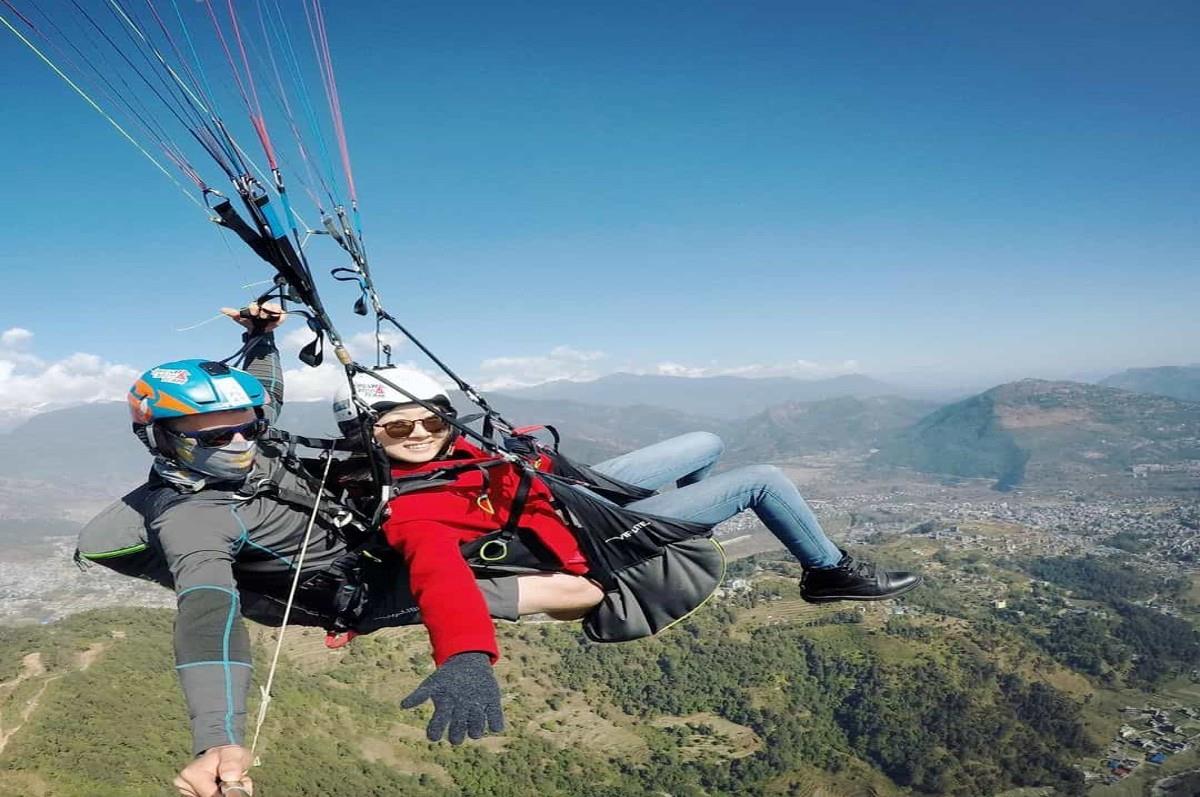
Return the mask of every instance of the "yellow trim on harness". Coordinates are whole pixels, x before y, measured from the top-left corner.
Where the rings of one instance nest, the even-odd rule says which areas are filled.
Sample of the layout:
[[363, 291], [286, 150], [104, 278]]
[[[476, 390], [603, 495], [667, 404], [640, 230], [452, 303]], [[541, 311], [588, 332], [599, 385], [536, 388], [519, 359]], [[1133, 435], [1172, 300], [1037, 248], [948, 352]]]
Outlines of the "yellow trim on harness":
[[486, 492], [479, 494], [476, 500], [476, 505], [488, 514], [493, 515], [495, 514], [495, 510], [490, 500], [490, 498]]
[[87, 553], [80, 551], [80, 556], [91, 561], [95, 561], [126, 556], [142, 552], [148, 549], [148, 544], [144, 543], [134, 545], [111, 551], [91, 553]]

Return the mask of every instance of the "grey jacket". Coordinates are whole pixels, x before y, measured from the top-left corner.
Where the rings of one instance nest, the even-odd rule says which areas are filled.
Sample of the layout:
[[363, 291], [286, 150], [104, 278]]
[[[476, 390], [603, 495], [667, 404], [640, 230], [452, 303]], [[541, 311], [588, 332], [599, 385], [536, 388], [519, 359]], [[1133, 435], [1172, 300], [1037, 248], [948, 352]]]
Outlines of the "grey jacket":
[[[107, 508], [81, 531], [78, 556], [135, 575], [150, 578], [175, 588], [178, 608], [174, 637], [176, 665], [189, 708], [195, 753], [219, 745], [243, 743], [246, 702], [252, 667], [248, 634], [241, 618], [242, 614], [270, 622], [287, 596], [296, 559], [317, 494], [310, 482], [283, 466], [281, 448], [262, 441], [252, 473], [243, 484], [199, 484], [199, 490], [173, 484], [152, 473], [149, 481]], [[347, 551], [337, 528], [336, 507], [319, 513], [300, 579], [324, 572]], [[271, 396], [273, 416], [283, 404], [283, 386], [278, 352], [269, 336], [247, 353], [244, 367], [261, 380]], [[320, 625], [330, 617], [329, 594], [303, 595], [297, 621]]]

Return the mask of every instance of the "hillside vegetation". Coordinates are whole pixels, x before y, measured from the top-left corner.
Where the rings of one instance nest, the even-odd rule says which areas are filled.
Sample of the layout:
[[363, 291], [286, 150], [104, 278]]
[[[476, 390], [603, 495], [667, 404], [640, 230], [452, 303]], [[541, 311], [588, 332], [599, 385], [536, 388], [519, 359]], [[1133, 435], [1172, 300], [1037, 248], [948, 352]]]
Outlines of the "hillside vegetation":
[[730, 442], [729, 456], [752, 461], [782, 460], [812, 453], [841, 450], [856, 450], [864, 453], [883, 442], [899, 431], [910, 427], [937, 407], [933, 403], [890, 396], [859, 398], [847, 396], [811, 402], [791, 402], [772, 407], [746, 421], [737, 431]]
[[[646, 795], [822, 794], [831, 797], [899, 796], [905, 787], [919, 794], [982, 795], [1021, 785], [1049, 785], [1066, 795], [1083, 793], [1072, 759], [1091, 750], [1075, 701], [1045, 683], [1001, 671], [969, 636], [937, 642], [885, 624], [882, 606], [864, 613], [811, 606], [786, 624], [753, 620], [760, 596], [712, 607], [661, 638], [612, 647], [583, 642], [575, 625], [548, 623], [504, 627], [501, 637], [506, 656], [499, 667], [510, 730], [506, 735], [456, 749], [423, 740], [424, 713], [400, 711], [396, 703], [429, 669], [427, 643], [421, 629], [404, 629], [359, 639], [345, 652], [327, 652], [311, 631], [292, 636], [278, 682], [257, 779], [263, 796], [313, 797], [332, 795], [551, 795], [599, 797]], [[47, 627], [0, 628], [0, 725], [9, 730], [22, 717], [0, 753], [0, 765], [9, 773], [0, 793], [62, 797], [158, 797], [187, 753], [185, 712], [171, 667], [170, 611], [93, 611]], [[259, 648], [270, 633], [258, 629]]]

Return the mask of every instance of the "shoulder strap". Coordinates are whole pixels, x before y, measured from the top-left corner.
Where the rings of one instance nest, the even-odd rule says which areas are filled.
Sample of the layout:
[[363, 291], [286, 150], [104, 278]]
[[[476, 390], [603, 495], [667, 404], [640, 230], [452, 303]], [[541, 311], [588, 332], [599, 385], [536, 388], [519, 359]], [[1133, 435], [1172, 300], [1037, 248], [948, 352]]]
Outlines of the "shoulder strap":
[[527, 467], [518, 466], [520, 480], [512, 502], [509, 516], [502, 530], [505, 536], [510, 536], [515, 534], [518, 528], [521, 516], [524, 510], [532, 484], [533, 478]]
[[267, 440], [284, 443], [293, 449], [297, 445], [309, 448], [327, 451], [351, 451], [356, 450], [355, 442], [346, 438], [322, 438], [297, 435], [275, 427], [271, 427], [266, 436]]

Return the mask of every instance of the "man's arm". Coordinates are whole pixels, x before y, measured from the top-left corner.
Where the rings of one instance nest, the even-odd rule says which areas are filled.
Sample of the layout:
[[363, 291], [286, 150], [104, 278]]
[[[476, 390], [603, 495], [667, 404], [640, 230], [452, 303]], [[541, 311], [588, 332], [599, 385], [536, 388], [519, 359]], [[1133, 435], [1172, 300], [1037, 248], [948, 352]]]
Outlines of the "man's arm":
[[257, 378], [270, 396], [271, 400], [264, 408], [267, 417], [272, 423], [276, 421], [283, 405], [284, 397], [284, 382], [279, 353], [277, 349], [273, 333], [268, 332], [258, 336], [256, 341], [245, 353], [241, 368]]
[[150, 536], [158, 541], [174, 579], [177, 597], [177, 612], [174, 637], [177, 670], [191, 716], [194, 753], [214, 747], [242, 743], [252, 663], [248, 633], [240, 616], [240, 601], [232, 570], [235, 548], [244, 534], [232, 505], [212, 502], [198, 496], [170, 507], [150, 523]]

